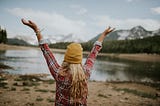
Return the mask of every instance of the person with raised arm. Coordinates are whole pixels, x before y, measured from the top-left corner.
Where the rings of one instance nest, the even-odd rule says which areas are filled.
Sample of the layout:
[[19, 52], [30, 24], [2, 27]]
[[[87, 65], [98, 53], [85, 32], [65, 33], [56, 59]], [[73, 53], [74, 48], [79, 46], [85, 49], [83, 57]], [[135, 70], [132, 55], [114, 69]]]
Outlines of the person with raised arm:
[[95, 42], [91, 51], [86, 60], [85, 64], [83, 65], [82, 66], [83, 50], [81, 44], [77, 43], [72, 43], [67, 46], [67, 49], [65, 53], [64, 60], [62, 64], [63, 65], [59, 65], [54, 55], [50, 50], [49, 46], [48, 45], [43, 38], [41, 34], [40, 30], [37, 25], [33, 22], [29, 20], [27, 21], [24, 19], [21, 20], [23, 24], [28, 26], [31, 28], [32, 28], [36, 35], [39, 43], [39, 45], [43, 53], [44, 57], [46, 61], [51, 74], [55, 80], [56, 82], [56, 89], [55, 106], [87, 106], [88, 85], [88, 78], [89, 80], [91, 74], [91, 70], [93, 66], [98, 53], [101, 50], [103, 41], [106, 36], [115, 29], [110, 27], [109, 27], [102, 32], [100, 36], [96, 42]]

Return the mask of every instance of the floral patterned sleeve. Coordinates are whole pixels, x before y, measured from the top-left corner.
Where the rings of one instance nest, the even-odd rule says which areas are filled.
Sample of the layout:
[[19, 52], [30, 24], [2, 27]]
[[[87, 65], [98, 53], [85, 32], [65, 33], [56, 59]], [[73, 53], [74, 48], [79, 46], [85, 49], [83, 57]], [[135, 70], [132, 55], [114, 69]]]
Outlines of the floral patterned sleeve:
[[47, 43], [44, 42], [46, 41], [41, 40], [39, 43], [39, 44], [44, 56], [48, 66], [51, 74], [54, 78], [56, 80], [57, 80], [58, 72], [59, 67], [60, 67], [57, 61], [51, 51]]
[[84, 65], [83, 68], [88, 79], [89, 79], [91, 74], [91, 70], [94, 64], [96, 58], [98, 54], [102, 47], [102, 43], [98, 41], [97, 40], [94, 44], [94, 45], [89, 55], [88, 56]]

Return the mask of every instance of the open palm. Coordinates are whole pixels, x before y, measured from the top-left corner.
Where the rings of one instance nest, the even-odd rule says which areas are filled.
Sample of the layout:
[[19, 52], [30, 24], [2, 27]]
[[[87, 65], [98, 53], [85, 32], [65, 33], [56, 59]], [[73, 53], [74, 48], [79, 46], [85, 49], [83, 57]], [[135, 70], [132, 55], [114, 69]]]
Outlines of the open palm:
[[25, 19], [21, 19], [21, 20], [23, 24], [28, 26], [34, 30], [36, 32], [38, 29], [37, 25], [33, 22], [29, 20], [27, 22]]

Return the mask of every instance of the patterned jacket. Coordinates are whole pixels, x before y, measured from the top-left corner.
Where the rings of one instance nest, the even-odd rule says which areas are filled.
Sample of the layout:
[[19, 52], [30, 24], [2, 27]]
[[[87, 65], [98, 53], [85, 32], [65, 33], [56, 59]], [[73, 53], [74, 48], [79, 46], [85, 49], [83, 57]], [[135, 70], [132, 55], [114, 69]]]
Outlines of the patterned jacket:
[[[71, 84], [71, 81], [67, 78], [63, 76], [60, 76], [58, 73], [60, 66], [55, 58], [53, 54], [48, 46], [49, 45], [45, 43], [41, 43], [40, 41], [40, 47], [42, 51], [46, 61], [51, 74], [54, 78], [56, 82], [56, 93], [55, 106], [71, 106], [75, 106], [75, 104], [73, 105], [71, 99], [70, 100], [69, 90], [70, 90], [69, 88]], [[92, 49], [86, 60], [85, 64], [83, 65], [83, 69], [87, 78], [89, 78], [91, 74], [91, 70], [94, 64], [94, 62], [96, 58], [98, 53], [102, 47], [102, 44], [100, 42], [96, 41], [94, 44]], [[76, 106], [87, 106], [87, 94], [85, 95], [81, 98], [80, 103], [77, 103]], [[86, 86], [87, 88], [87, 83]]]

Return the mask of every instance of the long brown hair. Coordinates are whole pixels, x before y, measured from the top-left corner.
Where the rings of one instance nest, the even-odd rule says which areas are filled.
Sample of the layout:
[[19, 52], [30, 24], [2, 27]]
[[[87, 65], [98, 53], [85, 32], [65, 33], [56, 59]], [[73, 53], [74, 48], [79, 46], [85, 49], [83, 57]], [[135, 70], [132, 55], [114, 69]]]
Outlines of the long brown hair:
[[70, 96], [73, 100], [77, 100], [83, 97], [84, 96], [86, 96], [88, 92], [87, 84], [87, 80], [81, 64], [70, 64], [66, 62], [63, 62], [62, 65], [63, 70], [67, 70], [71, 75], [71, 80], [72, 80], [70, 88]]

